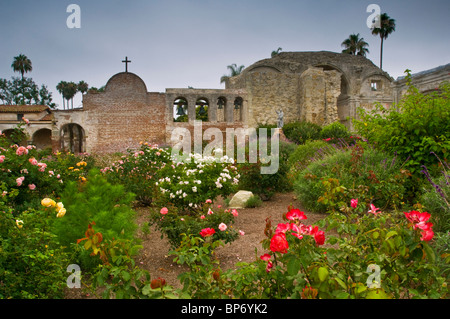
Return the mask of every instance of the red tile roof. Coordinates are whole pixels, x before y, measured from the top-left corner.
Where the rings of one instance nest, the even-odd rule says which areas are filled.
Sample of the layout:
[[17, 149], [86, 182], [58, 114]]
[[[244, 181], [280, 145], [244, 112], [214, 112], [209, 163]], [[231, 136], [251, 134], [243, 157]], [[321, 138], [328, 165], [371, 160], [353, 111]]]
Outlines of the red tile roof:
[[0, 105], [0, 113], [39, 113], [49, 109], [49, 107], [45, 105]]

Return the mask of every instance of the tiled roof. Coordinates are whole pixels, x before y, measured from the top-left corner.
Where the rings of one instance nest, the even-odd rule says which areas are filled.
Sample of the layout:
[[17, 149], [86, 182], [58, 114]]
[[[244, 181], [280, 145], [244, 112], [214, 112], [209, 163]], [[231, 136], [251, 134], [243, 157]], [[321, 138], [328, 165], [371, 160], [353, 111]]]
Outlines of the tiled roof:
[[49, 109], [49, 107], [45, 105], [0, 105], [0, 113], [39, 113]]

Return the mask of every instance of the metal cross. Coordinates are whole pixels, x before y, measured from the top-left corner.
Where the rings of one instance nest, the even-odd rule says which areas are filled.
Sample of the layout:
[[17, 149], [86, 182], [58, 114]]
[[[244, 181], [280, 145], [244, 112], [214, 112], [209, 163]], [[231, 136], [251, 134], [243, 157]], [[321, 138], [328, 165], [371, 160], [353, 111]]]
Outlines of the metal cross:
[[125, 72], [128, 72], [128, 63], [132, 62], [130, 61], [132, 60], [128, 60], [127, 56], [125, 60], [122, 60], [123, 64], [124, 62], [126, 67], [125, 68]]

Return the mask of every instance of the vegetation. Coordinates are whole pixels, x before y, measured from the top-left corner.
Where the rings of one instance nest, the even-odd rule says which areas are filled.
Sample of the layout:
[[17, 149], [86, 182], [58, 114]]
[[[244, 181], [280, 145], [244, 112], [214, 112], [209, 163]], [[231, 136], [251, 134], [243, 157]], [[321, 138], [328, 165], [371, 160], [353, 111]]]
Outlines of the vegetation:
[[378, 19], [379, 19], [379, 27], [376, 27], [372, 28], [372, 33], [373, 35], [377, 35], [379, 36], [381, 40], [380, 53], [380, 69], [382, 69], [383, 47], [384, 40], [387, 39], [390, 34], [395, 31], [396, 23], [395, 24], [395, 19], [390, 18], [387, 14], [388, 13], [382, 13]]
[[359, 33], [357, 34], [351, 34], [347, 39], [342, 42], [341, 46], [345, 48], [342, 52], [343, 53], [347, 53], [353, 55], [357, 55], [366, 56], [366, 54], [370, 52], [369, 51], [367, 47], [369, 46], [367, 42], [364, 41], [364, 38], [360, 38]]

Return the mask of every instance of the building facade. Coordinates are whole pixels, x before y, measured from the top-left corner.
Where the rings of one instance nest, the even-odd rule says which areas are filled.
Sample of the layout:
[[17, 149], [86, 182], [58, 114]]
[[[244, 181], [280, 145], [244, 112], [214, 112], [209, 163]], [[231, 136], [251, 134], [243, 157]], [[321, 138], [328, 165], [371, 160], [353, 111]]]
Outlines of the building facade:
[[[227, 128], [249, 128], [264, 124], [276, 124], [278, 119], [277, 111], [283, 110], [285, 123], [296, 121], [308, 121], [322, 125], [338, 121], [351, 128], [351, 118], [358, 118], [358, 108], [370, 109], [376, 101], [388, 108], [398, 101], [406, 91], [405, 78], [395, 80], [365, 57], [339, 53], [323, 51], [318, 52], [283, 52], [272, 58], [259, 61], [248, 67], [239, 75], [229, 79], [224, 89], [167, 88], [164, 92], [149, 92], [143, 80], [135, 73], [123, 72], [113, 75], [108, 81], [103, 92], [91, 91], [83, 95], [82, 108], [67, 110], [51, 110], [45, 106], [0, 106], [0, 130], [6, 134], [25, 117], [30, 122], [25, 126], [30, 138], [22, 143], [32, 143], [41, 148], [50, 147], [54, 150], [65, 150], [73, 152], [104, 153], [122, 152], [129, 148], [135, 147], [142, 141], [164, 145], [171, 145], [171, 134], [177, 128], [185, 128], [193, 132], [195, 120], [202, 120], [202, 129], [217, 128], [224, 134]], [[435, 89], [441, 82], [450, 80], [450, 64], [413, 75], [413, 83], [423, 92]]]

